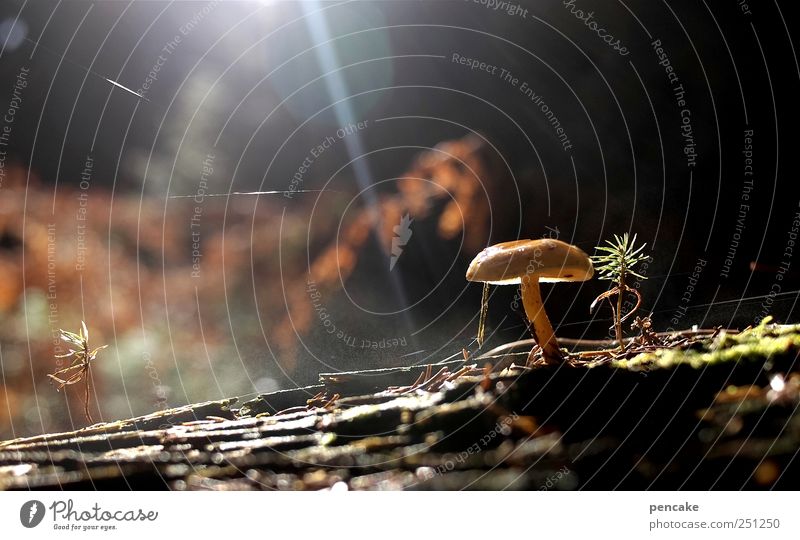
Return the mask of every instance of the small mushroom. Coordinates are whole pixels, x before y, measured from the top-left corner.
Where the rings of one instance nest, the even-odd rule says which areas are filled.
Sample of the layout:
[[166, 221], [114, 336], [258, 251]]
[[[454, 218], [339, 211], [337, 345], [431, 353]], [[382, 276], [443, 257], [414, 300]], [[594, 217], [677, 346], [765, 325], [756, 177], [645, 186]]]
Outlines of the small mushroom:
[[541, 348], [546, 363], [558, 363], [562, 358], [552, 326], [545, 312], [541, 296], [539, 282], [584, 281], [590, 279], [594, 273], [594, 268], [588, 255], [577, 247], [556, 239], [538, 239], [536, 240], [519, 240], [501, 243], [486, 248], [473, 259], [466, 273], [466, 280], [502, 285], [520, 284], [522, 301], [527, 317], [532, 324], [534, 337]]

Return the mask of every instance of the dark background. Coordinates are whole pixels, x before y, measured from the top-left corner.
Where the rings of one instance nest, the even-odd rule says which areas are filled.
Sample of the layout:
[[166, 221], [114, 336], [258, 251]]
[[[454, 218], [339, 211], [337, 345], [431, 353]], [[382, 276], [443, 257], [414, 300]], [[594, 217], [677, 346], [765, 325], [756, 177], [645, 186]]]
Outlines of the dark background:
[[[491, 141], [515, 175], [507, 188], [510, 199], [524, 192], [515, 209], [496, 218], [521, 238], [542, 236], [550, 226], [587, 252], [614, 233], [635, 232], [654, 257], [641, 288], [646, 313], [652, 310], [657, 329], [667, 329], [681, 304], [690, 308], [676, 327], [721, 325], [743, 328], [770, 312], [780, 321], [796, 322], [799, 259], [785, 251], [800, 200], [794, 161], [800, 73], [795, 46], [798, 31], [793, 1], [759, 2], [747, 13], [736, 1], [575, 1], [574, 6], [587, 12], [628, 48], [627, 57], [611, 49], [561, 1], [521, 2], [515, 15], [471, 1], [321, 3], [333, 44], [324, 45], [338, 60], [353, 119], [371, 122], [359, 141], [367, 155], [369, 178], [379, 193], [392, 192], [392, 182], [421, 150], [474, 131]], [[211, 192], [283, 190], [311, 148], [342, 124], [313, 46], [324, 39], [312, 31], [301, 5], [291, 2], [226, 2], [215, 6], [200, 2], [11, 2], [0, 5], [6, 42], [0, 57], [0, 103], [9, 103], [20, 66], [30, 67], [29, 82], [8, 149], [9, 160], [30, 169], [41, 182], [37, 189], [76, 188], [89, 151], [95, 160], [93, 179], [118, 196], [143, 196], [167, 213], [175, 208], [166, 196], [195, 193], [201, 162], [209, 152], [216, 156]], [[608, 320], [589, 321], [588, 302], [604, 288], [595, 286], [569, 289], [572, 298], [547, 307], [562, 336], [603, 337], [607, 332]], [[354, 194], [360, 190], [344, 144], [317, 160], [302, 189], [337, 189]], [[565, 152], [541, 109], [507, 81], [450, 61], [454, 53], [505, 68], [540, 94], [568, 134], [573, 146]], [[684, 156], [680, 109], [651, 43], [660, 40], [684, 88], [697, 153], [696, 166], [689, 167]], [[492, 327], [501, 327], [495, 342], [520, 337], [520, 323], [504, 309], [514, 292], [502, 290], [493, 295]], [[135, 91], [140, 88], [168, 42], [179, 34], [182, 42], [168, 54], [144, 101], [104, 80], [104, 76]], [[464, 326], [474, 315], [481, 288], [469, 287], [445, 318]], [[402, 267], [400, 275], [412, 297], [418, 297], [442, 276], [420, 278], [414, 267]], [[753, 188], [744, 202], [744, 130], [753, 130]], [[468, 259], [434, 261], [434, 265], [454, 283], [460, 281]], [[427, 303], [424, 315], [412, 309], [402, 324], [416, 326], [437, 308]], [[686, 303], [681, 301], [699, 259], [707, 260]], [[437, 336], [434, 328], [417, 346], [428, 348], [452, 336]], [[278, 202], [288, 213], [309, 211], [292, 199]], [[389, 288], [389, 277], [376, 274], [365, 287]], [[748, 205], [738, 246], [734, 240], [742, 203]], [[471, 342], [470, 335], [458, 335], [448, 354]], [[206, 7], [207, 11], [185, 35], [180, 30]], [[788, 262], [788, 270], [779, 281], [775, 267]], [[396, 298], [387, 294], [387, 308], [400, 308]], [[727, 276], [725, 257], [735, 249]], [[313, 380], [315, 368], [299, 379]], [[246, 351], [260, 350], [255, 340]]]

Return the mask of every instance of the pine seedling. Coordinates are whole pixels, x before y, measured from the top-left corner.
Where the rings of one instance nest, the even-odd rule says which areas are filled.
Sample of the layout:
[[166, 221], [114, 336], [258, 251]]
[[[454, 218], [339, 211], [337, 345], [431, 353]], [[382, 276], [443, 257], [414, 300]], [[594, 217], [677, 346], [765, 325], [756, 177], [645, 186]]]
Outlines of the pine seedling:
[[[640, 279], [648, 279], [632, 269], [636, 266], [650, 257], [643, 254], [646, 244], [636, 247], [636, 234], [631, 238], [627, 232], [621, 236], [614, 234], [614, 241], [606, 241], [607, 246], [599, 246], [594, 249], [599, 253], [591, 257], [592, 262], [599, 275], [599, 279], [611, 281], [615, 284], [611, 289], [600, 295], [594, 300], [590, 307], [590, 313], [601, 300], [608, 300], [612, 310], [616, 338], [620, 351], [625, 351], [622, 323], [632, 315], [641, 305], [641, 296], [637, 289], [628, 285], [628, 277], [633, 276]], [[637, 300], [635, 306], [627, 313], [623, 315], [623, 298], [626, 292], [636, 296]], [[610, 298], [616, 295], [616, 307]]]

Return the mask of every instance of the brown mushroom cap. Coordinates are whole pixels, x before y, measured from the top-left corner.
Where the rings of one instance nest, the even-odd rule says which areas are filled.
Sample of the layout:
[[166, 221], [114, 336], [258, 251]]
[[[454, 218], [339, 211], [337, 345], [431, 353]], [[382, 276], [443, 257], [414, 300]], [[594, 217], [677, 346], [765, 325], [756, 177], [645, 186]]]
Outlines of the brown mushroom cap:
[[499, 285], [519, 284], [523, 275], [537, 276], [541, 282], [584, 281], [590, 279], [594, 273], [594, 268], [588, 255], [578, 247], [553, 239], [537, 239], [535, 240], [519, 240], [501, 243], [486, 248], [475, 257], [467, 270], [466, 277], [468, 281], [486, 282]]

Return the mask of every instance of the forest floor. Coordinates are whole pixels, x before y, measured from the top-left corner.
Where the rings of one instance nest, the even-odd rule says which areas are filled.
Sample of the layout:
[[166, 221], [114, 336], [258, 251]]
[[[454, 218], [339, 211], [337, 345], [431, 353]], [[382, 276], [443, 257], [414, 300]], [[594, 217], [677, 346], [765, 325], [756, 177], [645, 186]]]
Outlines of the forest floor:
[[540, 489], [796, 489], [800, 483], [800, 367], [800, 325], [776, 325], [766, 322], [739, 332], [717, 329], [655, 334], [646, 330], [628, 342], [625, 353], [599, 349], [571, 354], [562, 365], [518, 367], [528, 356], [523, 342], [502, 347], [478, 357], [400, 368], [320, 375], [319, 385], [264, 394], [241, 404], [235, 398], [180, 407], [124, 421], [99, 424], [73, 431], [0, 442], [0, 489], [154, 489], [199, 490]]

